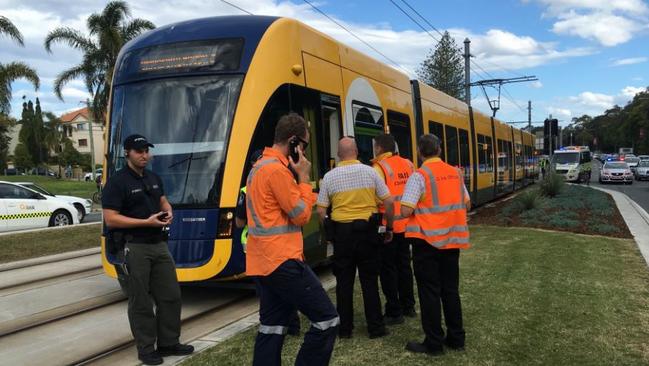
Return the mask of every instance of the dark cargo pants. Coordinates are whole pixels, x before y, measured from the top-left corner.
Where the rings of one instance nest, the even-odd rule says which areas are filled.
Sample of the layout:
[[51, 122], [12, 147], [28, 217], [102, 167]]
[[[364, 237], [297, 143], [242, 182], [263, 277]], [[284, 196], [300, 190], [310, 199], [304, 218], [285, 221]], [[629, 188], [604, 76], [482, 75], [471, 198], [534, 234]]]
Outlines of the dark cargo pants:
[[267, 276], [259, 276], [255, 277], [260, 299], [260, 328], [255, 342], [253, 366], [268, 366], [281, 365], [281, 353], [285, 335], [288, 330], [290, 319], [296, 308], [311, 321], [311, 326], [304, 337], [304, 341], [296, 358], [295, 365], [322, 366], [328, 365], [331, 357], [340, 320], [334, 306], [324, 290], [319, 280], [308, 265], [300, 261], [294, 260], [288, 260], [280, 265], [274, 272]]
[[410, 241], [405, 238], [404, 233], [395, 233], [392, 242], [381, 245], [381, 262], [380, 283], [386, 300], [385, 309], [385, 315], [389, 317], [399, 317], [405, 312], [413, 312], [415, 303], [413, 285], [413, 275], [410, 263], [411, 259], [410, 248]]
[[125, 257], [129, 273], [127, 277], [128, 309], [128, 316], [130, 325], [136, 344], [139, 353], [148, 353], [155, 350], [154, 345], [163, 346], [175, 345], [179, 342], [181, 306], [181, 294], [176, 275], [175, 264], [168, 249], [166, 241], [155, 244], [128, 243], [125, 248], [126, 253]]

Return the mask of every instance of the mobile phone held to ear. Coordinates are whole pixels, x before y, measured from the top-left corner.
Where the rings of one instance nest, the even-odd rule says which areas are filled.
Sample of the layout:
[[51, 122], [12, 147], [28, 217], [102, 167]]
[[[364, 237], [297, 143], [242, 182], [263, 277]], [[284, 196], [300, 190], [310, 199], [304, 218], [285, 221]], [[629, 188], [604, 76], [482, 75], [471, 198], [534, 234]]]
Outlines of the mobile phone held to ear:
[[299, 159], [299, 154], [298, 147], [300, 143], [298, 139], [295, 137], [290, 141], [289, 146], [289, 150], [290, 156], [294, 163], [298, 163]]

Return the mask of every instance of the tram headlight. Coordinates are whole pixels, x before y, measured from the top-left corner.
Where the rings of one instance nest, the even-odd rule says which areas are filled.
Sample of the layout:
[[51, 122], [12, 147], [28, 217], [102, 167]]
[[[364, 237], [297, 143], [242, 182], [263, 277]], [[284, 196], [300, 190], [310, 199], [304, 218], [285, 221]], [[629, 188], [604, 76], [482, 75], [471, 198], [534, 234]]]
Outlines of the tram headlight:
[[225, 208], [220, 210], [217, 231], [217, 239], [231, 238], [233, 229], [234, 209]]

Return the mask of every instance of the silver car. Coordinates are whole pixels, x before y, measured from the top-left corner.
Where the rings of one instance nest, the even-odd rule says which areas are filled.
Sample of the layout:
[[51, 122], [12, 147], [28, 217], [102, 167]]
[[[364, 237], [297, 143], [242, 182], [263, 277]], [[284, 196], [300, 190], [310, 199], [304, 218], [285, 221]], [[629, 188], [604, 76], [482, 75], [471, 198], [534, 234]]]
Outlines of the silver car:
[[635, 170], [640, 161], [641, 160], [637, 157], [626, 157], [624, 161], [625, 161], [633, 173]]
[[638, 165], [635, 170], [635, 179], [639, 181], [649, 179], [649, 161], [641, 161]]
[[599, 179], [599, 183], [619, 182], [623, 182], [627, 184], [632, 184], [634, 177], [633, 173], [627, 163], [623, 161], [607, 161], [601, 169]]

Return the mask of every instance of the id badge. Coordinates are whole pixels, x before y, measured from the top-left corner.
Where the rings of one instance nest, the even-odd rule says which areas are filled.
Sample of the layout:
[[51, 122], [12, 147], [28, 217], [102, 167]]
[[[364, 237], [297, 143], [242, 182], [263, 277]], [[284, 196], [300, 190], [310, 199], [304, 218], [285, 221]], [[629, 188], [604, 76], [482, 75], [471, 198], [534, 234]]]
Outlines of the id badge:
[[383, 234], [386, 233], [386, 226], [382, 225], [378, 227], [378, 232], [379, 234]]

